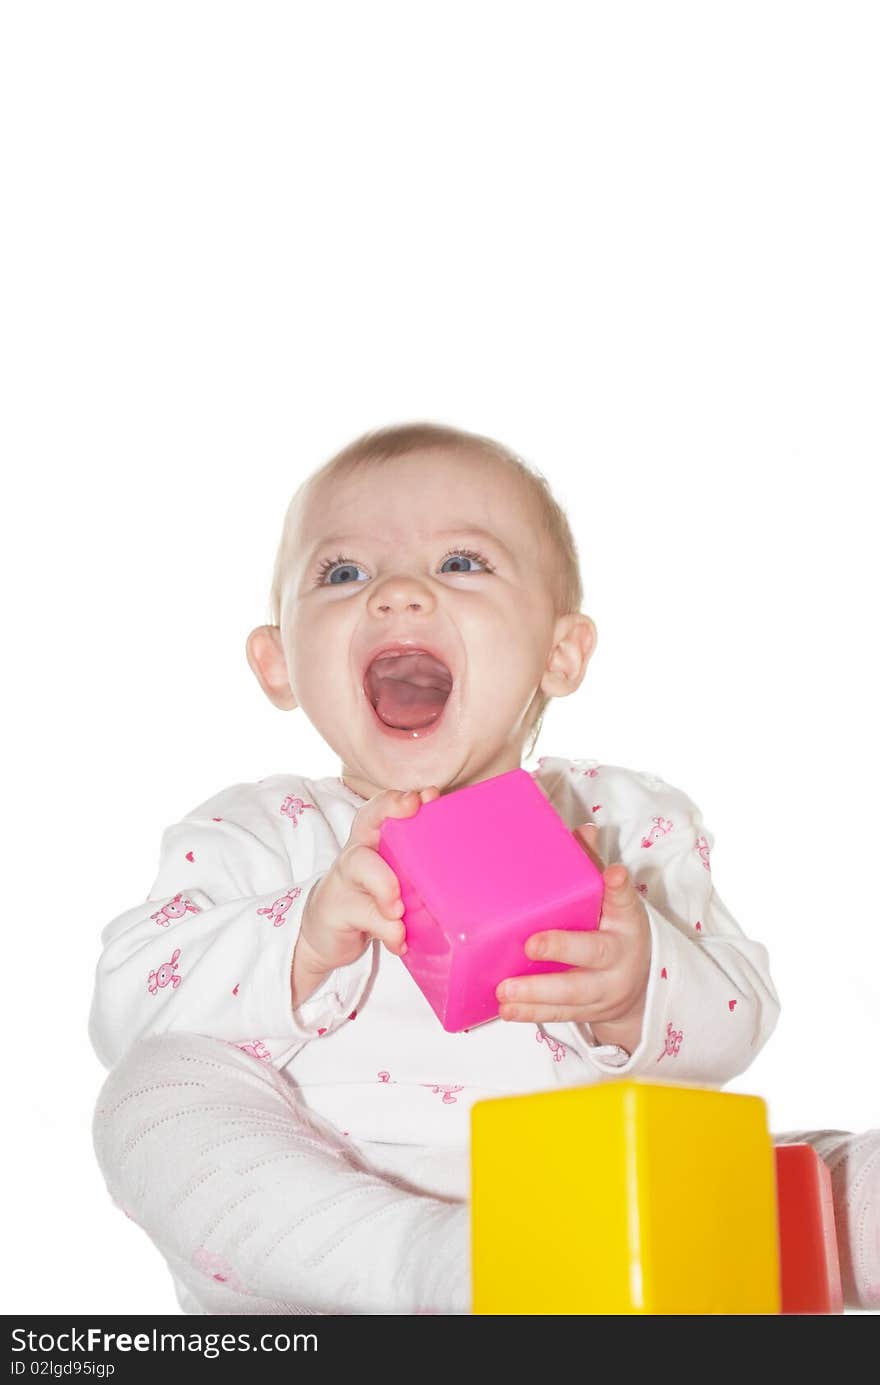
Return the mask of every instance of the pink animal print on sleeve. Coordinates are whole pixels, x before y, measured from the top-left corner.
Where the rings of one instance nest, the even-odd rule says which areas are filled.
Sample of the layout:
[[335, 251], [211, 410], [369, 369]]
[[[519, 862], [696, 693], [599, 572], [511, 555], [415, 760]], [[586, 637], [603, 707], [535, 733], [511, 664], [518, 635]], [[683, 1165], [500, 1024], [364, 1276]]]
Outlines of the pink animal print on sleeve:
[[286, 915], [292, 904], [301, 892], [301, 887], [294, 886], [285, 894], [274, 901], [271, 906], [257, 909], [257, 914], [271, 917], [274, 927], [280, 927], [286, 920]]
[[709, 855], [710, 850], [707, 838], [704, 836], [700, 836], [695, 844], [703, 865], [707, 872], [711, 870]]
[[271, 1061], [272, 1057], [271, 1052], [263, 1041], [259, 1039], [236, 1045], [240, 1050], [257, 1059], [264, 1061]]
[[433, 1094], [438, 1095], [442, 1093], [442, 1104], [456, 1104], [457, 1098], [454, 1094], [463, 1090], [463, 1084], [440, 1084], [422, 1083], [421, 1085], [430, 1090]]
[[552, 1055], [554, 1063], [563, 1061], [566, 1056], [567, 1052], [566, 1046], [545, 1033], [537, 1027], [535, 1036], [538, 1043], [546, 1043]]
[[150, 916], [156, 922], [158, 926], [167, 927], [172, 919], [180, 918], [187, 912], [197, 913], [202, 911], [189, 898], [178, 892], [171, 901]]
[[683, 1031], [676, 1031], [670, 1022], [667, 1026], [664, 1048], [657, 1060], [658, 1062], [667, 1056], [677, 1056], [683, 1039]]
[[301, 798], [291, 795], [287, 795], [282, 802], [280, 809], [281, 814], [287, 816], [290, 820], [293, 827], [298, 826], [298, 820], [306, 809], [316, 809], [314, 804], [304, 802]]
[[658, 840], [673, 830], [673, 822], [661, 816], [656, 816], [652, 818], [652, 826], [646, 836], [641, 839], [641, 846], [644, 848], [649, 848]]
[[575, 760], [568, 769], [571, 774], [594, 778], [598, 776], [599, 770], [598, 762], [593, 759]]
[[178, 967], [178, 960], [181, 954], [180, 948], [174, 950], [170, 961], [164, 963], [156, 970], [150, 972], [147, 985], [150, 994], [157, 994], [159, 989], [171, 986], [173, 990], [178, 987], [182, 979], [177, 973]]

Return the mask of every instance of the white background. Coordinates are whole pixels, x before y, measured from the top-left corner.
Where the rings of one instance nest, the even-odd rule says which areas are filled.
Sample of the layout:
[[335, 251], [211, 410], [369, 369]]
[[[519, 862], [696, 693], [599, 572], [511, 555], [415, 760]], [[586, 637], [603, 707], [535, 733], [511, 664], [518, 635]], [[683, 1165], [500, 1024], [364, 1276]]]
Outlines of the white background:
[[102, 1075], [85, 1029], [101, 928], [149, 892], [162, 829], [225, 785], [278, 772], [335, 773], [339, 764], [298, 712], [283, 715], [264, 698], [243, 657], [248, 630], [267, 619], [272, 562], [289, 496], [310, 470], [364, 429], [423, 417], [489, 433], [513, 446], [546, 475], [571, 517], [600, 644], [580, 692], [550, 709], [536, 753], [594, 758], [656, 772], [694, 797], [714, 835], [714, 884], [745, 931], [768, 944], [784, 1014], [767, 1048], [733, 1087], [765, 1096], [774, 1128], [880, 1125], [877, 740], [878, 188], [878, 10], [872, 3], [630, 3], [122, 3], [6, 3], [0, 36], [3, 272], [5, 705], [5, 1111], [4, 1312], [176, 1312], [169, 1276], [152, 1244], [110, 1204], [91, 1151], [89, 1120]]

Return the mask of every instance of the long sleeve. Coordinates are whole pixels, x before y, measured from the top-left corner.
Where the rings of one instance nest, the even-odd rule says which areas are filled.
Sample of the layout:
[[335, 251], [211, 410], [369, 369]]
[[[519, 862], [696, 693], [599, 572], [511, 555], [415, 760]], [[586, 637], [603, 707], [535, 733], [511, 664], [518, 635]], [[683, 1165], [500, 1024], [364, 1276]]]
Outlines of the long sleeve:
[[101, 1062], [111, 1067], [135, 1040], [171, 1030], [195, 1032], [232, 1042], [282, 1067], [303, 1043], [340, 1025], [355, 1006], [368, 980], [373, 960], [370, 948], [354, 965], [336, 970], [294, 1012], [291, 995], [291, 966], [303, 912], [311, 891], [331, 863], [338, 846], [317, 808], [289, 795], [282, 800], [303, 805], [299, 819], [286, 817], [275, 824], [271, 811], [279, 793], [256, 794], [257, 786], [244, 784], [223, 791], [162, 834], [158, 875], [146, 900], [121, 914], [104, 927], [89, 1023], [90, 1039]]
[[598, 851], [607, 864], [623, 862], [642, 896], [650, 923], [652, 953], [641, 1039], [633, 1053], [597, 1044], [586, 1024], [559, 1026], [582, 1054], [603, 1073], [722, 1085], [746, 1069], [771, 1035], [779, 1016], [779, 1002], [770, 974], [766, 947], [746, 937], [715, 889], [709, 862], [714, 838], [704, 824], [700, 811], [687, 795], [656, 777], [590, 761], [549, 761], [558, 774], [555, 802], [570, 826], [593, 820], [599, 828]]

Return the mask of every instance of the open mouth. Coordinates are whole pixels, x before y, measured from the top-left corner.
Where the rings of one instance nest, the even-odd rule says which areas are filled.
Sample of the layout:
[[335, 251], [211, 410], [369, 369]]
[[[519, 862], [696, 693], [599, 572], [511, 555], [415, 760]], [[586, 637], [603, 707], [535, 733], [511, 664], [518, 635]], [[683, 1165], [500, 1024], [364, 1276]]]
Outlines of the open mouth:
[[389, 730], [411, 735], [424, 732], [440, 720], [453, 685], [453, 677], [447, 665], [425, 650], [408, 650], [404, 652], [389, 651], [374, 659], [368, 667], [364, 676], [364, 690], [379, 720]]

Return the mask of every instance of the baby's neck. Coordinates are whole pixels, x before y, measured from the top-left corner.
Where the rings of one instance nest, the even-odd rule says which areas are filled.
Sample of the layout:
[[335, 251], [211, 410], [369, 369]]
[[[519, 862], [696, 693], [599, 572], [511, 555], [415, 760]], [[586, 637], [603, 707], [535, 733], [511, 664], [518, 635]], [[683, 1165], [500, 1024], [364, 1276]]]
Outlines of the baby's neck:
[[406, 783], [377, 785], [355, 770], [350, 770], [344, 764], [340, 766], [339, 781], [358, 797], [366, 801], [387, 789], [410, 789], [419, 790], [435, 786], [439, 788], [441, 796], [454, 791], [499, 775], [521, 766], [521, 755], [509, 751], [505, 754], [500, 752], [491, 763], [471, 772], [465, 771], [442, 783], [434, 781], [422, 782], [422, 777], [414, 773]]

